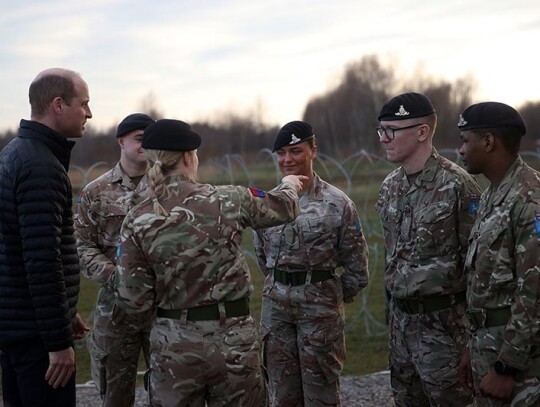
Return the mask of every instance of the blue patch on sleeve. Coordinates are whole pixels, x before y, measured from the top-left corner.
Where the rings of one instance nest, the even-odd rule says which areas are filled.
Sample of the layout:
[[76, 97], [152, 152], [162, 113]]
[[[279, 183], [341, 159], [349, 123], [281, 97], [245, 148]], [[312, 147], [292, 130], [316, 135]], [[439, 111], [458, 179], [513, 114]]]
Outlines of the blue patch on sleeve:
[[265, 192], [262, 190], [258, 188], [256, 188], [250, 187], [249, 189], [253, 196], [257, 197], [261, 197], [261, 198], [265, 197]]
[[468, 214], [477, 214], [478, 212], [479, 203], [479, 199], [477, 194], [470, 194], [469, 197], [469, 201], [467, 210]]
[[536, 234], [540, 234], [540, 213], [536, 213], [535, 216], [534, 226], [534, 230]]
[[361, 222], [359, 218], [358, 217], [355, 223], [355, 228], [358, 232], [359, 231], [362, 229]]
[[120, 258], [121, 254], [121, 245], [120, 242], [117, 246], [116, 257], [119, 258]]

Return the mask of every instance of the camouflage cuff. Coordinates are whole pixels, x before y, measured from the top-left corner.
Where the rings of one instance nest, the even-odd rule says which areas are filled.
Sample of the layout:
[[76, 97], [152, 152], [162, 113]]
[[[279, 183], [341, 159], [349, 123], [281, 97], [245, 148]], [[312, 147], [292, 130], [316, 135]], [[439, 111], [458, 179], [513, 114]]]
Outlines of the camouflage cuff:
[[500, 350], [498, 359], [511, 366], [519, 370], [526, 370], [530, 356], [530, 351], [528, 350], [517, 349], [510, 344], [506, 341], [504, 341]]

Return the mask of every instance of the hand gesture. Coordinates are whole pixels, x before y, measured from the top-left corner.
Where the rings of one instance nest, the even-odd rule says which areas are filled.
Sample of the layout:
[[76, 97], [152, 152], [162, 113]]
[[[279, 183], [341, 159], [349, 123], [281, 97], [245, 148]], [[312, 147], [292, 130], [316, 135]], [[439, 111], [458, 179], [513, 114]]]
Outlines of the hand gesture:
[[283, 183], [287, 183], [291, 185], [295, 188], [297, 192], [301, 192], [304, 186], [304, 184], [308, 179], [308, 177], [303, 175], [288, 175], [284, 177], [283, 177], [281, 182]]

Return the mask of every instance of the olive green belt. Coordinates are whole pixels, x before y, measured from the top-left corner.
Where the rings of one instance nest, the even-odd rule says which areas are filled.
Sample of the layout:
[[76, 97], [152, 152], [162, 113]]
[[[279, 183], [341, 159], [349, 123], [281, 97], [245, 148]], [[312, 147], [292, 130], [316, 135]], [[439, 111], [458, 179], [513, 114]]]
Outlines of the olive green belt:
[[[171, 309], [157, 308], [157, 316], [172, 319], [181, 319], [183, 314], [187, 312], [187, 320], [192, 321], [201, 321], [220, 320], [219, 306], [217, 302], [212, 304], [184, 309]], [[226, 318], [245, 316], [250, 315], [249, 302], [249, 297], [246, 296], [237, 300], [223, 302]]]
[[395, 305], [402, 311], [408, 314], [428, 313], [438, 311], [449, 308], [466, 300], [466, 292], [464, 291], [459, 293], [450, 295], [432, 296], [413, 299], [408, 299], [392, 298]]
[[[277, 269], [273, 269], [274, 280], [283, 284], [295, 286], [305, 284], [307, 275], [307, 271], [288, 272], [284, 270]], [[311, 283], [322, 282], [331, 279], [334, 275], [333, 271], [325, 270], [311, 270]]]
[[486, 328], [498, 326], [506, 325], [510, 319], [511, 313], [510, 306], [498, 309], [467, 309], [466, 313], [470, 323], [473, 326], [477, 329], [482, 328]]

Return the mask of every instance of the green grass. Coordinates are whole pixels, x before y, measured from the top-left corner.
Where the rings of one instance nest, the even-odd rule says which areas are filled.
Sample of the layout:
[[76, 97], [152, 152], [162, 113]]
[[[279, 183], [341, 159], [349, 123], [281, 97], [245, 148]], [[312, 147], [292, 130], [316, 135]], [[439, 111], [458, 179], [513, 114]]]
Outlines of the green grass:
[[[383, 267], [384, 263], [379, 219], [373, 208], [381, 181], [392, 167], [385, 163], [372, 164], [361, 162], [354, 170], [352, 182], [348, 184], [345, 176], [333, 166], [322, 167], [318, 164], [315, 169], [322, 177], [348, 193], [356, 204], [363, 226], [364, 232], [370, 248], [370, 283], [352, 304], [346, 304], [346, 336], [347, 358], [344, 368], [344, 374], [353, 375], [361, 375], [387, 369], [387, 336], [385, 322], [385, 304], [383, 284]], [[247, 230], [244, 235], [244, 250], [251, 272], [254, 290], [251, 300], [252, 313], [258, 321], [260, 313], [263, 277], [257, 266], [253, 252], [251, 231]], [[199, 172], [200, 181], [216, 184], [233, 184], [248, 185], [248, 176], [235, 166], [233, 179], [221, 169], [213, 166], [203, 166]], [[97, 294], [97, 284], [82, 277], [78, 309], [85, 320], [90, 325]], [[268, 161], [259, 165], [249, 165], [252, 184], [265, 189], [271, 189], [276, 184], [276, 173], [272, 163]], [[89, 356], [84, 341], [79, 341], [76, 346], [77, 368], [77, 383], [83, 383], [91, 379], [89, 369]], [[146, 369], [141, 359], [138, 370]], [[351, 172], [353, 163], [348, 163], [346, 170]]]
[[[382, 277], [382, 270], [371, 268], [370, 283], [356, 299], [354, 303], [346, 304], [346, 336], [347, 358], [344, 368], [344, 374], [353, 375], [361, 375], [387, 369], [387, 337], [384, 322], [385, 304]], [[82, 277], [81, 282], [81, 291], [78, 306], [79, 311], [87, 323], [90, 324], [97, 293], [97, 287], [95, 283]], [[252, 257], [248, 254], [247, 259], [251, 272], [255, 290], [251, 299], [251, 307], [253, 314], [258, 322], [260, 314], [263, 277]], [[84, 383], [91, 379], [89, 356], [84, 339], [76, 343], [77, 383]], [[252, 252], [251, 232], [247, 231], [244, 239], [245, 249], [248, 253]], [[367, 308], [362, 302], [362, 295], [367, 296]], [[141, 360], [139, 364], [139, 370], [145, 370], [144, 362]]]

